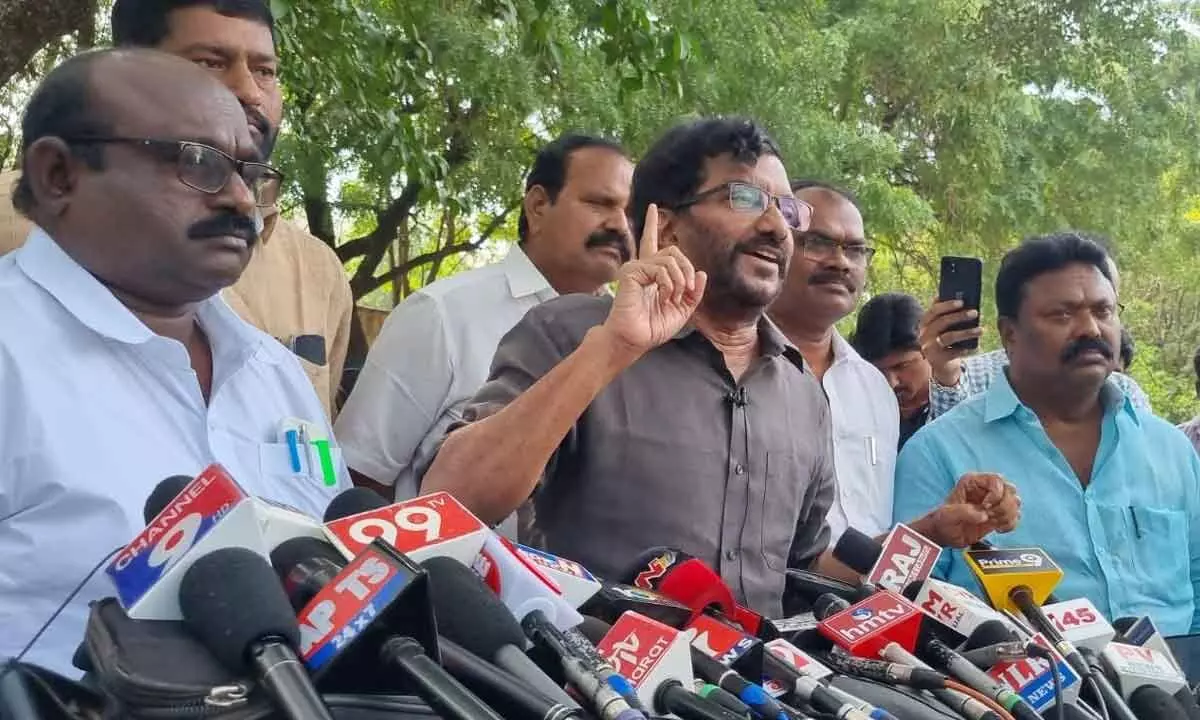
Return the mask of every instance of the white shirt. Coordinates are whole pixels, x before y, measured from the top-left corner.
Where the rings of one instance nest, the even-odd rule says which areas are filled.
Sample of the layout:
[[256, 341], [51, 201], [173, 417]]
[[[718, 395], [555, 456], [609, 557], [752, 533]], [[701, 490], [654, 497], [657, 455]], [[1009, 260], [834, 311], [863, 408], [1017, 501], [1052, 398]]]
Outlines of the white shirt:
[[392, 311], [371, 348], [354, 388], [336, 420], [336, 432], [350, 467], [383, 484], [394, 485], [396, 500], [410, 499], [418, 494], [420, 481], [449, 425], [461, 419], [461, 410], [487, 380], [493, 356], [502, 337], [518, 323], [529, 309], [558, 295], [518, 245], [501, 262], [434, 282], [406, 298]]
[[834, 362], [824, 375], [822, 383], [831, 408], [837, 492], [827, 517], [832, 533], [831, 540], [836, 541], [849, 525], [871, 536], [886, 532], [892, 524], [894, 474], [899, 434], [899, 412], [898, 401], [883, 375], [871, 364], [863, 359], [835, 329], [833, 339]]
[[[144, 501], [159, 482], [175, 474], [194, 475], [214, 461], [223, 464], [248, 493], [283, 502], [320, 518], [331, 499], [350, 484], [338, 454], [339, 479], [334, 488], [306, 476], [290, 476], [286, 445], [276, 443], [280, 422], [291, 416], [327, 428], [322, 406], [296, 358], [278, 342], [238, 318], [219, 296], [202, 303], [197, 317], [212, 346], [214, 378], [207, 407], [184, 345], [153, 333], [44, 232], [34, 228], [23, 248], [0, 259], [0, 606], [0, 657], [15, 655], [81, 580], [112, 550], [127, 543], [142, 529]], [[83, 637], [89, 601], [114, 594], [110, 582], [100, 569], [25, 658], [73, 677], [79, 674], [69, 663]]]

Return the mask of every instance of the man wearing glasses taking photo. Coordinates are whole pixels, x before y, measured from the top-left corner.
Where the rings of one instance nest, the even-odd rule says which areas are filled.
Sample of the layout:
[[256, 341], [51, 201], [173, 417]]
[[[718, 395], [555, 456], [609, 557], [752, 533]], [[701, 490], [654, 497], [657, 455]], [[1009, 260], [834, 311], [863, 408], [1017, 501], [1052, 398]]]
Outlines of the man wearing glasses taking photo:
[[[218, 295], [239, 279], [259, 241], [260, 206], [271, 201], [280, 173], [264, 163], [237, 99], [211, 75], [180, 58], [150, 50], [110, 50], [75, 56], [51, 72], [33, 94], [22, 121], [22, 172], [12, 204], [37, 225], [21, 248], [0, 258], [0, 513], [0, 557], [6, 558], [0, 589], [0, 657], [17, 655], [106, 552], [127, 542], [143, 527], [143, 503], [161, 480], [180, 474], [193, 476], [214, 461], [223, 464], [249, 494], [281, 502], [318, 516], [350, 479], [335, 447], [332, 473], [292, 472], [282, 426], [299, 418], [318, 434], [330, 434], [320, 401], [292, 352], [236, 315]], [[103, 572], [96, 574], [34, 645], [26, 659], [66, 674], [84, 628], [89, 601], [112, 593]]]
[[[883, 375], [870, 363], [863, 359], [839, 333], [834, 325], [854, 311], [865, 286], [868, 265], [875, 251], [867, 240], [862, 216], [852, 195], [843, 189], [817, 181], [793, 181], [791, 186], [797, 198], [813, 208], [810, 226], [794, 232], [795, 252], [784, 288], [768, 313], [803, 356], [805, 368], [821, 383], [830, 407], [837, 486], [827, 518], [834, 541], [849, 527], [874, 536], [886, 532], [892, 524], [894, 475], [899, 435], [899, 409], [897, 399]], [[979, 539], [984, 528], [1011, 531], [1020, 507], [1013, 489], [996, 475], [971, 472], [963, 476], [941, 506], [908, 524], [939, 544], [959, 547]]]

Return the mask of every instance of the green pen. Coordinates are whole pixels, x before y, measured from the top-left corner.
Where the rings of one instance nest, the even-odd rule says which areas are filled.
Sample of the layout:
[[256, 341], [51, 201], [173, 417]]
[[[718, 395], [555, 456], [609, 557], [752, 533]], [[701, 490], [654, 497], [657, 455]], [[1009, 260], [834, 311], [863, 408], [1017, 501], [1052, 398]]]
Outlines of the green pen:
[[311, 441], [313, 445], [317, 450], [320, 462], [323, 479], [326, 486], [332, 487], [337, 484], [337, 479], [334, 467], [329, 440], [320, 439]]

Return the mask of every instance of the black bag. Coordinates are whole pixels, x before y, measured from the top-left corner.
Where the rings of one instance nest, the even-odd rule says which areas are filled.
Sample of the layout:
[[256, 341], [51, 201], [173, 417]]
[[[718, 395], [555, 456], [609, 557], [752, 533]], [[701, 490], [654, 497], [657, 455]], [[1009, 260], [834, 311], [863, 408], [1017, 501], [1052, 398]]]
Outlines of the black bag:
[[[108, 598], [92, 603], [85, 639], [86, 655], [91, 665], [91, 681], [100, 688], [107, 700], [106, 717], [145, 720], [189, 720], [197, 718], [220, 720], [254, 720], [277, 717], [269, 699], [251, 678], [239, 677], [223, 666], [177, 621], [131, 620], [115, 599]], [[337, 720], [430, 719], [438, 717], [424, 701], [412, 695], [328, 695], [322, 696]]]

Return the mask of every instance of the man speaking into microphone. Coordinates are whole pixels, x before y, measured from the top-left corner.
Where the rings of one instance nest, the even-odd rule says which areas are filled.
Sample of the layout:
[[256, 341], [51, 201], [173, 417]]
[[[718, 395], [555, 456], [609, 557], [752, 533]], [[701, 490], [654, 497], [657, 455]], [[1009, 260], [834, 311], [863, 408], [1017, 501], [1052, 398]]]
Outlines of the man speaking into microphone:
[[793, 253], [792, 233], [808, 229], [813, 208], [793, 195], [777, 144], [756, 123], [741, 119], [715, 118], [679, 124], [654, 144], [635, 169], [630, 213], [641, 239], [638, 259], [621, 267], [615, 298], [566, 296], [533, 308], [499, 345], [490, 379], [464, 414], [468, 423], [451, 432], [423, 481], [423, 491], [449, 490], [486, 521], [497, 522], [533, 498], [522, 519], [522, 538], [579, 561], [602, 576], [614, 577], [648, 546], [675, 546], [716, 567], [741, 602], [768, 616], [781, 615], [786, 568], [820, 566], [830, 536], [826, 519], [835, 485], [828, 404], [797, 350], [763, 314], [782, 288]]
[[[1065, 598], [1087, 597], [1108, 618], [1149, 615], [1167, 635], [1196, 631], [1196, 597], [1200, 579], [1200, 459], [1183, 433], [1135, 404], [1110, 377], [1115, 369], [1121, 328], [1117, 298], [1107, 254], [1100, 245], [1073, 232], [1029, 239], [1004, 257], [995, 286], [1000, 335], [1011, 364], [984, 393], [971, 398], [917, 433], [902, 450], [897, 465], [895, 516], [901, 518], [922, 512], [938, 501], [961, 472], [982, 471], [1002, 474], [1026, 501], [1019, 526], [1002, 543], [1011, 547], [1041, 546], [1063, 568], [1064, 580], [1055, 593]], [[975, 587], [962, 559], [956, 552], [949, 567], [949, 579], [956, 584]]]

